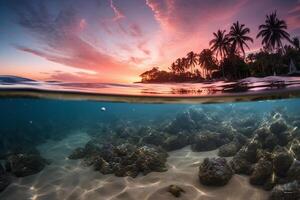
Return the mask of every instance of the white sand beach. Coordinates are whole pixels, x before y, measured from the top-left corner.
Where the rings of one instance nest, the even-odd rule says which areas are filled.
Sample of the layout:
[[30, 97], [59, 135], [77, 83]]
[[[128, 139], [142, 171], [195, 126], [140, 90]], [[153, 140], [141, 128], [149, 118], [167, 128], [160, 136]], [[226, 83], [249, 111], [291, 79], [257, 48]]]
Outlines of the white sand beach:
[[[225, 187], [207, 187], [200, 184], [197, 177], [199, 163], [206, 157], [212, 157], [216, 156], [216, 151], [196, 153], [191, 151], [189, 146], [179, 150], [170, 152], [167, 164], [169, 168], [167, 172], [159, 173], [155, 172], [144, 176], [141, 175], [136, 178], [127, 177], [123, 178], [117, 177], [113, 175], [104, 175], [89, 168], [82, 166], [79, 161], [69, 160], [67, 157], [72, 149], [84, 145], [89, 139], [88, 135], [81, 133], [76, 133], [63, 140], [58, 142], [50, 141], [40, 146], [39, 149], [43, 157], [51, 160], [51, 164], [38, 174], [22, 178], [16, 178], [13, 182], [4, 192], [0, 193], [0, 200], [161, 200], [181, 199], [184, 200], [264, 200], [268, 199], [268, 193], [258, 188], [251, 186], [248, 182], [248, 178], [244, 176], [235, 175]], [[165, 189], [171, 184], [175, 184], [183, 188], [186, 191], [177, 199]]]

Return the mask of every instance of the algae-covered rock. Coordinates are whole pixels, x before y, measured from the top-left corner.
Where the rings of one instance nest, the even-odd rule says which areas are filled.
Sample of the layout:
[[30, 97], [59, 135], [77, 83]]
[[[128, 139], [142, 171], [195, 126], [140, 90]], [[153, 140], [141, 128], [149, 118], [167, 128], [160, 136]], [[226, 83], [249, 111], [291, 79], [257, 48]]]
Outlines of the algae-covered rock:
[[275, 122], [270, 125], [270, 131], [276, 135], [279, 135], [286, 131], [288, 128], [287, 123], [286, 125], [285, 121], [281, 120], [279, 120]]
[[270, 196], [270, 200], [299, 200], [300, 198], [300, 187], [297, 181], [296, 181], [281, 185], [278, 185], [275, 187], [273, 189]]
[[253, 171], [250, 177], [250, 183], [254, 185], [264, 185], [266, 181], [270, 178], [273, 172], [272, 166], [272, 162], [265, 159], [260, 159], [254, 166]]
[[184, 133], [179, 133], [176, 135], [171, 135], [164, 141], [163, 142], [162, 146], [165, 150], [170, 151], [180, 149], [188, 145], [189, 143], [189, 135]]
[[239, 148], [238, 144], [234, 143], [236, 142], [231, 142], [229, 143], [224, 145], [220, 147], [218, 152], [218, 156], [223, 157], [229, 157], [233, 156], [238, 152]]
[[275, 172], [277, 176], [282, 177], [286, 176], [286, 174], [292, 164], [294, 160], [294, 159], [291, 153], [285, 148], [281, 147], [277, 147], [273, 152], [273, 164], [274, 172]]
[[222, 158], [205, 158], [203, 162], [200, 164], [199, 168], [199, 172], [198, 174], [200, 182], [204, 185], [213, 186], [221, 186], [226, 185], [231, 178], [233, 174], [233, 172], [229, 165], [227, 163], [226, 159]]
[[31, 154], [15, 154], [17, 155], [12, 155], [7, 158], [6, 163], [6, 169], [13, 174], [18, 177], [22, 177], [32, 175], [37, 173], [44, 169], [44, 167], [48, 164], [50, 164], [46, 160], [39, 155]]
[[191, 145], [192, 150], [197, 152], [202, 151], [207, 151], [214, 150], [223, 145], [231, 141], [227, 138], [226, 139], [226, 135], [221, 134], [212, 132], [206, 132], [196, 135], [192, 143], [192, 147]]

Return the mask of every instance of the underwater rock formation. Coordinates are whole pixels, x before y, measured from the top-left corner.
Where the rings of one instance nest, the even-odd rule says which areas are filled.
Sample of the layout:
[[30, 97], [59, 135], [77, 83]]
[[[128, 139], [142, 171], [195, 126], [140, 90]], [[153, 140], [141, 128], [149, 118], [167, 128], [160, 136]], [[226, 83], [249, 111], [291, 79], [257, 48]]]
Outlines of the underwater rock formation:
[[181, 132], [176, 135], [172, 135], [166, 138], [163, 142], [162, 146], [165, 150], [170, 151], [180, 149], [190, 144], [190, 136], [187, 134], [183, 132]]
[[300, 198], [300, 186], [296, 181], [281, 185], [276, 185], [278, 186], [274, 187], [271, 193], [270, 200], [299, 200]]
[[10, 183], [11, 182], [10, 179], [9, 175], [6, 173], [2, 165], [1, 164], [0, 162], [0, 192], [2, 192]]
[[6, 163], [5, 166], [7, 171], [12, 173], [13, 174], [18, 177], [22, 177], [32, 175], [37, 173], [44, 169], [44, 167], [50, 163], [39, 155], [35, 154], [14, 154], [16, 155], [11, 155], [6, 159]]
[[199, 172], [198, 174], [200, 182], [204, 185], [211, 186], [221, 186], [226, 185], [231, 178], [233, 174], [233, 172], [231, 168], [227, 163], [226, 159], [222, 158], [205, 158], [203, 162], [200, 164], [199, 168]]
[[273, 152], [273, 168], [276, 175], [280, 177], [285, 177], [287, 172], [292, 164], [294, 160], [294, 159], [291, 153], [288, 152], [286, 148], [282, 147], [276, 147], [276, 148]]
[[[154, 146], [139, 146], [133, 145], [128, 143], [116, 146], [112, 145], [100, 145], [95, 148], [95, 143], [93, 146], [91, 141], [85, 146], [85, 150], [79, 150], [86, 153], [83, 162], [87, 165], [93, 165], [95, 170], [100, 172], [104, 174], [114, 174], [121, 177], [127, 176], [136, 177], [140, 173], [145, 175], [153, 171], [158, 172], [166, 171], [165, 162], [166, 164], [167, 153], [162, 149], [158, 147]], [[74, 158], [79, 149], [75, 149], [73, 153], [69, 157], [70, 159]]]
[[294, 160], [293, 164], [292, 164], [287, 173], [287, 176], [288, 180], [300, 180], [300, 161], [296, 160]]
[[247, 138], [244, 136], [240, 134], [236, 134], [235, 138], [229, 143], [223, 145], [219, 148], [218, 155], [221, 157], [230, 157], [235, 155], [247, 141]]
[[253, 171], [250, 177], [250, 183], [254, 185], [264, 185], [267, 180], [271, 177], [273, 171], [272, 166], [272, 162], [266, 159], [262, 158], [254, 165]]
[[191, 147], [193, 151], [209, 151], [214, 150], [221, 146], [230, 142], [233, 138], [233, 136], [231, 135], [218, 133], [210, 132], [205, 132], [197, 135], [195, 137], [193, 141], [193, 143]]
[[[235, 173], [250, 175], [250, 183], [254, 185], [261, 185], [266, 190], [272, 190], [273, 187], [272, 199], [290, 199], [286, 195], [284, 191], [288, 191], [291, 186], [291, 182], [300, 180], [300, 164], [297, 155], [299, 151], [299, 145], [297, 137], [297, 129], [292, 126], [293, 121], [290, 118], [291, 124], [287, 124], [287, 120], [283, 119], [281, 114], [274, 113], [274, 115], [268, 116], [270, 118], [265, 119], [263, 125], [255, 130], [253, 136], [249, 140], [236, 154], [230, 162], [230, 165]], [[219, 149], [223, 152], [225, 150]]]

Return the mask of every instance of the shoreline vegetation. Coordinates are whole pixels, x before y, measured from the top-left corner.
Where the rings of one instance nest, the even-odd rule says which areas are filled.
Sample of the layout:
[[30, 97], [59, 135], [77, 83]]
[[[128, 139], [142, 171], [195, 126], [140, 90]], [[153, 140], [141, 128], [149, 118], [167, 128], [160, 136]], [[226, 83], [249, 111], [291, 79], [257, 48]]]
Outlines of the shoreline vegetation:
[[259, 31], [256, 38], [262, 38], [262, 48], [257, 52], [253, 52], [246, 55], [245, 49], [250, 49], [248, 44], [255, 42], [249, 35], [251, 30], [238, 21], [231, 26], [229, 32], [225, 30], [219, 30], [213, 34], [213, 38], [209, 43], [209, 48], [203, 49], [200, 53], [190, 52], [184, 57], [176, 59], [168, 69], [168, 71], [155, 67], [141, 74], [141, 83], [191, 83], [208, 82], [220, 80], [234, 81], [249, 77], [263, 77], [277, 75], [300, 75], [300, 70], [296, 68], [300, 66], [300, 43], [298, 37], [291, 37], [287, 31], [288, 27], [285, 21], [278, 18], [276, 10], [272, 13], [267, 15], [264, 23], [258, 27]]

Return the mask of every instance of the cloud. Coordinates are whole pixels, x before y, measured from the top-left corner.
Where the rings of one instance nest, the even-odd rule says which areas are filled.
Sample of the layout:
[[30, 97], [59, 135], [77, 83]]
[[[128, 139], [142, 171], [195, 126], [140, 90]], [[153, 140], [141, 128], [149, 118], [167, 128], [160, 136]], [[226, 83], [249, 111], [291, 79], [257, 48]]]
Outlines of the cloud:
[[114, 15], [113, 21], [119, 21], [120, 19], [125, 18], [124, 14], [123, 13], [119, 8], [115, 6], [113, 0], [110, 0], [110, 6], [113, 11], [115, 16]]
[[300, 27], [300, 4], [299, 2], [296, 6], [289, 11], [288, 10], [287, 20], [288, 26], [293, 29], [299, 29]]
[[80, 35], [81, 31], [87, 26], [87, 21], [77, 16], [76, 10], [70, 7], [64, 8], [55, 16], [51, 15], [45, 5], [41, 3], [31, 4], [26, 1], [27, 3], [20, 4], [17, 10], [18, 17], [20, 25], [30, 31], [38, 39], [40, 47], [28, 47], [20, 45], [16, 45], [16, 49], [29, 53], [46, 59], [50, 61], [81, 69], [92, 70], [101, 74], [110, 74], [112, 75], [124, 67], [124, 63], [109, 55], [104, 53], [101, 49], [97, 48], [87, 41], [84, 40]]
[[55, 81], [72, 82], [97, 82], [98, 78], [97, 75], [93, 75], [86, 73], [80, 72], [74, 73], [59, 71], [53, 71], [45, 74], [48, 75], [47, 80], [50, 81]]
[[160, 24], [164, 30], [172, 30], [177, 31], [179, 30], [185, 32], [184, 29], [187, 29], [187, 31], [200, 29], [198, 28], [207, 24], [211, 23], [209, 22], [226, 20], [233, 16], [248, 0], [212, 0], [208, 1], [190, 0], [146, 0], [146, 3], [150, 8], [153, 12], [156, 19]]

